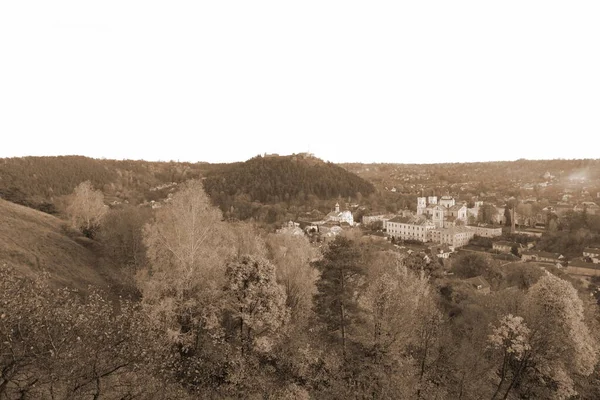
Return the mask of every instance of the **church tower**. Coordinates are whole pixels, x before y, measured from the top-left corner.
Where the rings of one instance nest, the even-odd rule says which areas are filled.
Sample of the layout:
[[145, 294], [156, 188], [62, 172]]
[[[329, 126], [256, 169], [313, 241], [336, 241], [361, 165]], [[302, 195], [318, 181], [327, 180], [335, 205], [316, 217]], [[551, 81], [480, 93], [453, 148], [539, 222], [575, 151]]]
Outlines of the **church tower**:
[[422, 215], [424, 212], [427, 206], [426, 199], [426, 197], [417, 197], [417, 215]]
[[339, 203], [336, 203], [335, 206], [335, 212], [338, 213], [340, 212], [340, 208]]

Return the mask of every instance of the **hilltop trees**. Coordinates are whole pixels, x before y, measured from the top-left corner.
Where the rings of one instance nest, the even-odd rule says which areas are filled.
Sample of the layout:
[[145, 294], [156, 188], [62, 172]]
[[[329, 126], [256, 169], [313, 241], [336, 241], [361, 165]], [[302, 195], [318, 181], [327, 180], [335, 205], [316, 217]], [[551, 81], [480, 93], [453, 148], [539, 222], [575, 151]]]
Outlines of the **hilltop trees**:
[[72, 227], [82, 231], [87, 237], [93, 237], [100, 224], [102, 219], [109, 209], [104, 203], [104, 196], [101, 191], [95, 190], [90, 181], [85, 181], [78, 185], [75, 189], [72, 195], [66, 210], [71, 222]]

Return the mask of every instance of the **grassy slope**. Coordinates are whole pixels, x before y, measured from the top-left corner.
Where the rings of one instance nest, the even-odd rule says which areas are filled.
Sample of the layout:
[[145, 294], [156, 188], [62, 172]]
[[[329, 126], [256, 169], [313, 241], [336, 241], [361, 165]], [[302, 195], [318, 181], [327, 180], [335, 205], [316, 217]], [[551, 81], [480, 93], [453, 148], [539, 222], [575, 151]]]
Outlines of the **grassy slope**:
[[72, 232], [65, 228], [65, 222], [53, 216], [22, 206], [11, 203], [0, 199], [0, 266], [4, 264], [13, 266], [17, 272], [31, 276], [37, 275], [44, 271], [50, 273], [50, 279], [57, 286], [67, 286], [85, 291], [90, 284], [106, 290], [115, 291], [117, 284], [122, 278], [113, 270], [102, 267], [98, 255], [98, 245], [92, 241], [78, 237]]

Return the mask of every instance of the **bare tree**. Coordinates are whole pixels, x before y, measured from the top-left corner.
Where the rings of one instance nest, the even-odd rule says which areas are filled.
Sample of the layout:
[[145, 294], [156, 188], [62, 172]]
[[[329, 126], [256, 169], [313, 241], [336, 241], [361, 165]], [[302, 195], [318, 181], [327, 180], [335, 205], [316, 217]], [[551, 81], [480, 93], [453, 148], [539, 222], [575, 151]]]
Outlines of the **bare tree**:
[[86, 181], [79, 184], [74, 190], [66, 210], [72, 225], [75, 229], [81, 230], [86, 236], [93, 237], [95, 231], [99, 226], [103, 218], [109, 209], [104, 203], [104, 196], [102, 192], [94, 189], [90, 181]]

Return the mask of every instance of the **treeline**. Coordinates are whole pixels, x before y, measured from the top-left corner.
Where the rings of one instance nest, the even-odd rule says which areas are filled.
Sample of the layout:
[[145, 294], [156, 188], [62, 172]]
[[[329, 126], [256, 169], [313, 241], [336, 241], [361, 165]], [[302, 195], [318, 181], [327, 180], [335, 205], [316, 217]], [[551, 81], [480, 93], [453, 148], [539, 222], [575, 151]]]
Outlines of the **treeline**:
[[[226, 223], [204, 192], [200, 181], [189, 181], [173, 198], [171, 202], [151, 215], [139, 213], [139, 208], [112, 210], [99, 223], [99, 236], [115, 265], [128, 266], [139, 300], [119, 300], [115, 309], [107, 297], [92, 291], [86, 298], [66, 291], [52, 292], [38, 281], [33, 285], [0, 264], [0, 335], [0, 371], [0, 398], [99, 398], [390, 399], [478, 399], [599, 397], [598, 365], [598, 306], [581, 297], [570, 281], [527, 264], [502, 270], [488, 257], [471, 252], [451, 262], [455, 278], [445, 276], [436, 260], [428, 265], [415, 254], [405, 258], [391, 248], [365, 240], [356, 231], [335, 239], [319, 251], [304, 237], [260, 233], [251, 223]], [[482, 276], [491, 284], [493, 292], [483, 296], [467, 279]]]
[[52, 213], [56, 212], [57, 199], [73, 192], [74, 188], [82, 182], [90, 181], [94, 187], [103, 191], [105, 195], [121, 201], [127, 200], [135, 205], [157, 195], [148, 190], [164, 183], [175, 182], [179, 183], [191, 179], [198, 179], [208, 168], [215, 167], [208, 164], [200, 164], [172, 162], [151, 162], [140, 160], [112, 160], [96, 159], [79, 156], [58, 156], [56, 157], [28, 157], [0, 159], [0, 197], [12, 202]]

